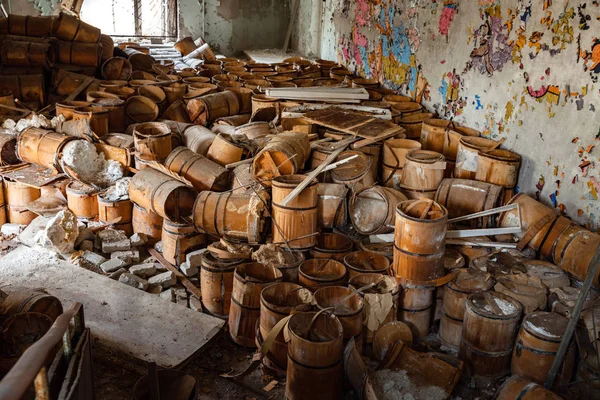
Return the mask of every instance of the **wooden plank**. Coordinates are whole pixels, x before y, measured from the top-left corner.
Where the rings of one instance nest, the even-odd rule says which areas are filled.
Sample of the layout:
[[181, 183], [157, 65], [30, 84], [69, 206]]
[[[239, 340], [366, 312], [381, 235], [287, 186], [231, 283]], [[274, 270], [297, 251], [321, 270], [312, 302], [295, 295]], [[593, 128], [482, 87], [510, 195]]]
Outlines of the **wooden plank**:
[[297, 18], [298, 19], [299, 18], [298, 11], [299, 13], [300, 0], [294, 0], [293, 6], [292, 7], [292, 11], [284, 40], [283, 51], [286, 52], [288, 51], [294, 25]]
[[178, 268], [174, 266], [165, 259], [161, 253], [152, 248], [148, 248], [148, 252], [158, 260], [160, 264], [176, 275], [178, 281], [182, 283], [193, 295], [199, 299], [201, 299], [201, 290], [188, 280], [186, 276], [181, 273]]

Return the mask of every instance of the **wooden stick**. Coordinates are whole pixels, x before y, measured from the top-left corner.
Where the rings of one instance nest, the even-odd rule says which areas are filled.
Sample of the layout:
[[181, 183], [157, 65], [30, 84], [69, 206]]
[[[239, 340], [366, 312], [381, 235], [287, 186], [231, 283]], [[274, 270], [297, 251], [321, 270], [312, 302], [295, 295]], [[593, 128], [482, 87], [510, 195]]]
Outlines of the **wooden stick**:
[[252, 163], [254, 159], [254, 157], [246, 159], [240, 161], [228, 164], [224, 167], [227, 169], [233, 169], [240, 165], [246, 164], [248, 163]]
[[358, 155], [354, 155], [352, 156], [347, 158], [339, 161], [330, 165], [325, 168], [322, 172], [326, 172], [333, 169], [337, 168], [338, 166], [346, 163], [358, 157]]
[[202, 298], [201, 294], [201, 290], [192, 283], [174, 266], [170, 263], [156, 250], [152, 248], [148, 248], [149, 254], [155, 257], [159, 262], [162, 265], [168, 270], [174, 273], [179, 281], [196, 297], [200, 300]]
[[300, 0], [294, 0], [293, 6], [292, 7], [292, 11], [286, 34], [284, 41], [283, 50], [286, 53], [288, 50], [292, 34], [293, 28], [295, 22], [298, 17], [298, 13], [300, 4]]

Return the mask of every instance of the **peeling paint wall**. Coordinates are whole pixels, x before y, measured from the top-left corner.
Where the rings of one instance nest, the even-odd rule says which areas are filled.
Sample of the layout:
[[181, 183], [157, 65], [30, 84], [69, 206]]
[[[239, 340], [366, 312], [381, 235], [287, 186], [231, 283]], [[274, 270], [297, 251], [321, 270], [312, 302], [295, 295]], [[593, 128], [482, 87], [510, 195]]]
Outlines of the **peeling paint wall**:
[[505, 140], [504, 146], [521, 154], [523, 158], [518, 190], [530, 194], [593, 229], [600, 229], [600, 148], [600, 84], [598, 80], [600, 72], [600, 5], [598, 0], [404, 0], [327, 0], [322, 33], [321, 57], [340, 61], [364, 76], [376, 77], [388, 86], [417, 97], [427, 108], [467, 126], [480, 130], [485, 136]]
[[232, 55], [246, 49], [281, 48], [289, 20], [289, 5], [287, 0], [180, 0], [180, 35], [196, 38], [202, 36], [209, 42], [217, 52], [227, 55]]

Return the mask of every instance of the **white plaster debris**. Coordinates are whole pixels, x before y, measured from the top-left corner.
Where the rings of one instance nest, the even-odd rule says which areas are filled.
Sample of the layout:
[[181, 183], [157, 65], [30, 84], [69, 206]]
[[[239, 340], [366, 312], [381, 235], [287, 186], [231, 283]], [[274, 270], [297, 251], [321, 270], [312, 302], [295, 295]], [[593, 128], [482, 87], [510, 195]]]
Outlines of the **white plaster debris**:
[[442, 400], [448, 397], [447, 393], [441, 388], [436, 386], [420, 387], [413, 385], [405, 370], [395, 371], [384, 369], [373, 373], [374, 386], [380, 400]]
[[509, 315], [513, 314], [516, 310], [515, 306], [509, 302], [495, 297], [494, 300], [497, 305], [502, 311], [504, 315]]
[[112, 202], [129, 199], [129, 186], [131, 179], [130, 177], [125, 177], [116, 181], [114, 185], [111, 186], [103, 192], [101, 196], [105, 201]]
[[530, 330], [537, 333], [539, 335], [551, 338], [560, 338], [560, 336], [558, 336], [548, 331], [542, 326], [535, 325], [528, 320], [526, 320], [525, 323], [526, 327]]
[[76, 173], [78, 178], [83, 182], [92, 185], [103, 187], [110, 186], [123, 177], [123, 170], [122, 166], [119, 162], [112, 160], [106, 160], [103, 153], [99, 153], [93, 143], [83, 140], [73, 140], [64, 147], [62, 158], [62, 162]]
[[31, 117], [27, 118], [23, 118], [16, 122], [12, 119], [8, 119], [2, 124], [2, 128], [5, 129], [5, 133], [18, 134], [24, 130], [32, 127], [39, 128], [54, 130], [58, 124], [65, 121], [65, 117], [62, 115], [53, 118], [49, 120], [43, 115], [34, 113]]
[[79, 232], [78, 229], [77, 219], [73, 213], [67, 210], [64, 210], [59, 212], [47, 222], [45, 229], [44, 229], [36, 233], [34, 240], [36, 245], [61, 253], [70, 253], [74, 251], [74, 245]]

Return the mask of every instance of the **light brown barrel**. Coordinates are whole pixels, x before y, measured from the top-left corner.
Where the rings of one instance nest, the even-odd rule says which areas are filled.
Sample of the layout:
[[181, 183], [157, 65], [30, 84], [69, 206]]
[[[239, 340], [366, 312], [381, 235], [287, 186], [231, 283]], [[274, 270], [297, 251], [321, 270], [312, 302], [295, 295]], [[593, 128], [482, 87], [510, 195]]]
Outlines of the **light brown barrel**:
[[105, 99], [101, 99], [95, 100], [93, 104], [100, 106], [108, 110], [108, 126], [109, 132], [122, 132], [126, 130], [126, 124], [125, 101], [119, 98], [115, 99], [113, 98], [107, 98]]
[[520, 376], [514, 375], [507, 379], [497, 391], [495, 398], [497, 400], [562, 400], [560, 396], [538, 384]]
[[449, 133], [449, 138], [448, 145], [446, 146], [444, 155], [451, 160], [456, 160], [458, 155], [458, 151], [460, 143], [463, 137], [480, 137], [482, 133], [474, 129], [468, 127], [455, 125]]
[[86, 219], [93, 219], [98, 216], [98, 192], [92, 187], [77, 181], [71, 181], [66, 188], [67, 200], [68, 208], [74, 213], [76, 217]]
[[129, 187], [129, 195], [131, 200], [142, 207], [158, 214], [162, 217], [178, 223], [191, 215], [197, 194], [196, 190], [171, 177], [152, 168], [145, 168], [136, 174], [131, 180]]
[[57, 17], [51, 16], [45, 16], [21, 15], [9, 14], [7, 19], [2, 19], [6, 25], [6, 33], [13, 35], [17, 35], [31, 37], [39, 37], [43, 38], [52, 36], [52, 27]]
[[163, 218], [159, 215], [143, 208], [134, 203], [133, 205], [132, 220], [133, 233], [142, 233], [147, 235], [149, 245], [154, 245], [157, 241], [161, 240], [163, 223]]
[[418, 103], [410, 101], [403, 101], [405, 102], [393, 103], [392, 104], [391, 110], [394, 122], [397, 123], [405, 117], [422, 113], [423, 109], [422, 105]]
[[398, 204], [396, 211], [395, 240], [396, 247], [409, 253], [424, 255], [437, 254], [444, 251], [445, 245], [445, 238], [447, 227], [448, 212], [442, 205], [430, 200], [408, 200]]
[[451, 139], [451, 135], [460, 136], [457, 132], [451, 132], [455, 125], [453, 121], [434, 118], [426, 119], [422, 124], [422, 130], [420, 139], [423, 150], [428, 150], [443, 154], [446, 157], [451, 160], [455, 159], [456, 154], [454, 153], [452, 158], [449, 153], [450, 141], [453, 140], [457, 142], [456, 138]]
[[[132, 220], [133, 208], [133, 203], [128, 199], [119, 200], [115, 201], [103, 198], [101, 193], [98, 197], [98, 216], [100, 221], [104, 223], [111, 223], [111, 226], [115, 229], [125, 231], [128, 236], [133, 234]], [[118, 219], [118, 222], [112, 222]]]
[[338, 162], [347, 158], [354, 157], [352, 160], [347, 162], [338, 168], [334, 169], [331, 174], [333, 182], [345, 185], [354, 193], [371, 186], [377, 181], [376, 176], [376, 172], [371, 166], [373, 161], [371, 157], [360, 151], [344, 151], [336, 158], [334, 162]]
[[393, 260], [393, 242], [373, 242], [370, 237], [366, 237], [360, 240], [359, 247], [361, 250], [373, 252], [378, 254], [383, 255], [391, 261]]
[[62, 40], [89, 43], [98, 43], [101, 35], [100, 29], [84, 22], [71, 15], [61, 12], [58, 18], [54, 23], [52, 29], [52, 35]]
[[145, 161], [156, 161], [160, 163], [164, 163], [166, 159], [172, 151], [172, 144], [171, 131], [168, 126], [163, 123], [157, 122], [147, 122], [136, 125], [133, 131], [134, 142], [134, 146], [139, 158]]
[[414, 113], [408, 115], [402, 116], [397, 122], [401, 127], [405, 129], [405, 134], [408, 139], [420, 139], [421, 134], [422, 130], [422, 125], [425, 120], [432, 118], [435, 115], [431, 113]]
[[385, 256], [368, 251], [355, 251], [348, 254], [342, 259], [349, 273], [349, 278], [351, 279], [361, 274], [370, 273], [389, 275], [390, 262]]
[[284, 243], [292, 249], [301, 250], [308, 249], [315, 246], [316, 242], [317, 224], [317, 182], [315, 179], [299, 193], [294, 199], [284, 206], [279, 204], [307, 177], [304, 175], [283, 175], [274, 179], [272, 183], [272, 199], [273, 243]]
[[[297, 284], [288, 282], [278, 282], [264, 288], [260, 294], [260, 319], [258, 337], [260, 334], [260, 341], [264, 340], [279, 321], [291, 314], [292, 312], [305, 311], [310, 311], [313, 297], [312, 293], [308, 290]], [[288, 345], [284, 338], [283, 329], [275, 338], [271, 347], [263, 359], [263, 364], [272, 370], [281, 370], [285, 371], [287, 368], [287, 361]]]
[[353, 247], [352, 239], [345, 235], [338, 233], [330, 233], [322, 232], [317, 235], [315, 246], [310, 251], [311, 257], [317, 259], [333, 259], [341, 262], [347, 254], [352, 251]]
[[236, 135], [244, 135], [250, 139], [255, 139], [264, 137], [271, 134], [271, 129], [269, 123], [265, 122], [251, 122], [236, 127], [235, 132]]
[[[308, 313], [297, 313], [292, 316], [288, 324], [288, 329], [290, 340], [288, 344], [288, 358], [286, 388], [286, 399], [297, 400], [310, 398], [316, 400], [340, 400], [344, 398], [343, 345], [343, 328], [338, 318], [323, 314], [318, 315], [312, 311]], [[313, 334], [305, 335], [307, 327], [323, 333], [317, 337]]]
[[293, 175], [302, 170], [305, 163], [310, 156], [310, 145], [307, 134], [288, 132], [275, 135], [255, 157], [253, 163], [253, 173], [256, 178], [264, 182], [265, 185], [270, 186], [271, 180], [280, 175]]
[[243, 114], [252, 112], [252, 100], [253, 92], [250, 88], [244, 87], [231, 87], [227, 89], [234, 93], [238, 97], [239, 105], [239, 113]]
[[197, 231], [235, 241], [247, 241], [251, 243], [260, 243], [266, 231], [266, 210], [265, 205], [258, 196], [247, 194], [240, 194], [233, 192], [217, 193], [204, 190], [197, 198], [193, 210], [193, 221]]
[[215, 139], [217, 135], [208, 129], [202, 126], [194, 125], [187, 128], [183, 131], [184, 140], [185, 146], [196, 153], [206, 156], [211, 145]]
[[493, 379], [501, 378], [509, 373], [511, 356], [523, 307], [516, 301], [500, 293], [486, 291], [475, 293], [469, 296], [466, 303], [461, 342], [459, 355], [468, 367], [471, 376]]
[[177, 174], [182, 176], [192, 183], [193, 187], [200, 191], [206, 190], [219, 192], [227, 189], [229, 182], [229, 171], [218, 164], [184, 147], [178, 147], [170, 153], [164, 163], [166, 168]]
[[[280, 106], [280, 99], [276, 98], [269, 97], [263, 94], [256, 94], [252, 96], [252, 113], [254, 114], [259, 110], [265, 108], [274, 108], [278, 110]], [[249, 87], [255, 89], [250, 83]], [[265, 86], [271, 86], [269, 84]], [[265, 80], [267, 83], [269, 82]]]
[[260, 319], [261, 301], [261, 294], [262, 290], [276, 282], [282, 281], [282, 274], [277, 268], [266, 266], [260, 263], [245, 263], [236, 267], [234, 274], [234, 278], [228, 323], [230, 335], [233, 341], [238, 344], [245, 347], [256, 347], [256, 325]]
[[68, 64], [86, 67], [96, 67], [100, 64], [102, 53], [102, 45], [99, 43], [85, 43], [79, 42], [59, 41], [57, 50], [58, 56], [58, 63], [63, 64]]
[[103, 64], [101, 69], [102, 77], [106, 80], [130, 80], [132, 72], [132, 67], [130, 62], [126, 58], [120, 57], [113, 57], [106, 60]]
[[[27, 225], [37, 217], [37, 214], [27, 210], [27, 205], [31, 202], [41, 197], [41, 190], [7, 178], [4, 178], [4, 195], [6, 203], [6, 207], [8, 218], [8, 222], [13, 223]], [[4, 207], [0, 207], [1, 211]], [[2, 202], [4, 204], [4, 197]], [[0, 217], [2, 213], [0, 212]]]
[[318, 209], [317, 214], [318, 225], [320, 230], [327, 229], [341, 228], [346, 225], [348, 212], [347, 199], [348, 190], [345, 185], [332, 183], [319, 183], [317, 188], [318, 200]]
[[[568, 318], [553, 312], [538, 311], [526, 315], [520, 328], [512, 354], [511, 373], [530, 380], [539, 384], [544, 384], [549, 371], [555, 358], [563, 336], [568, 324]], [[575, 340], [572, 340], [558, 371], [554, 385], [563, 385], [570, 382], [574, 370], [576, 354]]]
[[464, 136], [460, 139], [457, 151], [456, 163], [454, 171], [454, 178], [469, 179], [475, 179], [480, 151], [486, 151], [496, 146], [497, 142], [493, 140], [481, 137], [474, 137]]
[[363, 321], [364, 307], [362, 297], [352, 289], [342, 286], [329, 286], [318, 289], [314, 294], [314, 299], [318, 310], [322, 310], [332, 308], [331, 313], [337, 317], [343, 328], [344, 342], [347, 343], [350, 339], [354, 338], [357, 347], [361, 352], [363, 341]]
[[2, 291], [7, 295], [0, 304], [0, 312], [5, 318], [22, 313], [38, 313], [46, 315], [53, 321], [63, 313], [63, 308], [59, 299], [51, 295], [40, 289], [33, 289], [15, 286], [2, 287]]
[[[477, 169], [475, 177], [476, 180], [495, 184], [506, 188], [507, 195], [511, 190], [514, 193], [518, 178], [519, 169], [521, 162], [521, 156], [511, 151], [500, 149], [497, 149], [486, 152], [480, 151], [478, 156]], [[512, 195], [505, 200], [508, 201]]]
[[243, 262], [243, 260], [221, 260], [214, 257], [208, 251], [202, 254], [200, 277], [200, 282], [202, 298], [201, 300], [204, 307], [210, 314], [222, 318], [227, 318], [230, 308], [235, 268]]
[[445, 157], [441, 154], [436, 152], [424, 150], [414, 150], [406, 155], [406, 161], [402, 173], [402, 185], [411, 188], [422, 190], [436, 190], [443, 179], [446, 167]]
[[239, 113], [240, 106], [238, 98], [234, 92], [227, 91], [207, 95], [200, 98], [191, 99], [187, 105], [187, 109], [188, 115], [191, 121], [198, 125], [202, 125], [206, 126], [218, 118], [228, 116], [235, 115]]
[[17, 147], [19, 158], [24, 161], [32, 163], [61, 172], [62, 170], [59, 161], [60, 155], [65, 145], [70, 141], [77, 138], [60, 134], [53, 131], [33, 127], [24, 130], [19, 134], [18, 139]]
[[[379, 186], [375, 186], [361, 190], [352, 197], [349, 207], [349, 214], [352, 224], [358, 233], [365, 235], [383, 234], [393, 232], [396, 218], [395, 212], [397, 206], [400, 202], [408, 200], [406, 196], [399, 191], [390, 188]], [[378, 210], [378, 212], [373, 212], [373, 210]]]
[[[464, 179], [444, 179], [439, 186], [435, 197], [435, 201], [442, 205], [448, 210], [449, 218], [454, 218], [492, 209], [500, 206], [504, 203], [503, 198], [503, 188], [500, 186], [483, 182]], [[471, 221], [472, 227], [482, 227], [495, 226], [495, 221], [490, 217], [482, 217]]]
[[131, 63], [133, 71], [151, 71], [154, 65], [154, 61], [153, 57], [148, 54], [146, 54], [138, 49], [129, 47], [124, 49], [124, 52], [127, 54], [129, 62]]
[[73, 109], [73, 120], [80, 120], [84, 119], [89, 121], [90, 127], [95, 134], [101, 137], [109, 133], [109, 109], [104, 107], [96, 106], [90, 106], [86, 107], [81, 107]]
[[155, 120], [158, 116], [159, 112], [159, 108], [157, 104], [151, 99], [147, 97], [143, 96], [132, 96], [128, 98], [125, 108], [127, 116], [133, 121], [138, 123], [149, 122]]
[[400, 293], [398, 309], [398, 320], [403, 322], [408, 325], [412, 332], [415, 339], [423, 338], [428, 335], [432, 321], [434, 309], [435, 291], [433, 287], [428, 287], [409, 284], [411, 285], [403, 285]]
[[147, 97], [153, 101], [159, 108], [159, 110], [164, 110], [166, 107], [166, 95], [164, 91], [160, 86], [152, 85], [144, 85], [137, 88], [137, 93], [141, 96]]
[[101, 34], [100, 41], [100, 43], [102, 47], [102, 54], [101, 58], [103, 62], [113, 57], [114, 53], [114, 42], [112, 39], [109, 35]]
[[348, 275], [346, 267], [340, 262], [329, 259], [311, 259], [303, 262], [299, 270], [299, 283], [313, 292], [323, 287], [344, 285], [348, 280]]
[[197, 47], [192, 38], [188, 36], [181, 39], [174, 44], [173, 47], [181, 53], [184, 57], [193, 52]]
[[168, 106], [178, 100], [183, 100], [183, 98], [187, 92], [187, 85], [182, 83], [173, 83], [166, 86], [161, 86], [166, 95], [166, 99]]
[[421, 149], [421, 145], [418, 141], [407, 139], [397, 139], [393, 138], [385, 141], [382, 148], [382, 170], [381, 174], [383, 185], [388, 187], [399, 188], [402, 177], [402, 170], [404, 167], [406, 160], [406, 154], [413, 150], [417, 150]]
[[163, 255], [166, 260], [171, 263], [178, 266], [185, 261], [185, 257], [186, 253], [201, 249], [206, 243], [206, 239], [204, 234], [196, 232], [193, 225], [189, 224], [180, 224], [164, 218], [163, 222], [161, 239], [163, 248]]
[[38, 67], [43, 68], [52, 66], [55, 61], [55, 50], [51, 43], [40, 43], [9, 40], [4, 39], [0, 48], [0, 59], [5, 66], [12, 67]]
[[219, 134], [213, 141], [210, 146], [206, 155], [207, 158], [223, 166], [240, 161], [242, 158], [244, 153], [244, 149], [241, 145], [235, 144], [227, 134]]

